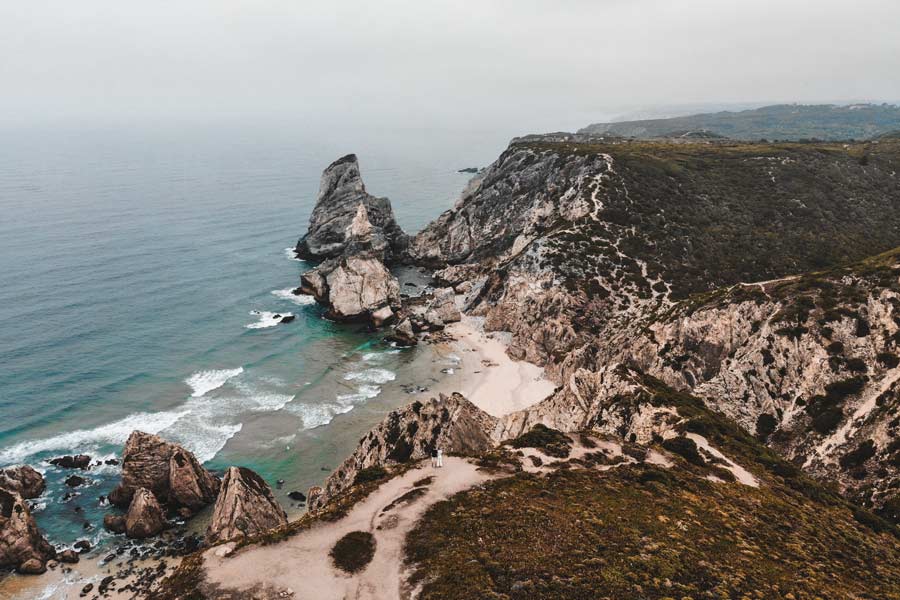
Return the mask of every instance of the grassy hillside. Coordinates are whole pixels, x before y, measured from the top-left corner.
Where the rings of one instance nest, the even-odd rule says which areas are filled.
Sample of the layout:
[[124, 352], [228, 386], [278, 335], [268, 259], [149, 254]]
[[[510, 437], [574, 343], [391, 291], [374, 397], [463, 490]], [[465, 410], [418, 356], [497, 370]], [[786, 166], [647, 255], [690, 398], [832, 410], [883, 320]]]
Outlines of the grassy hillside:
[[683, 135], [687, 132], [706, 131], [733, 139], [756, 140], [763, 138], [773, 140], [823, 139], [828, 140], [869, 139], [890, 131], [900, 129], [900, 107], [893, 105], [856, 104], [847, 106], [825, 105], [777, 105], [736, 112], [727, 111], [670, 118], [593, 124], [581, 129], [579, 133], [609, 133], [628, 137], [647, 138]]

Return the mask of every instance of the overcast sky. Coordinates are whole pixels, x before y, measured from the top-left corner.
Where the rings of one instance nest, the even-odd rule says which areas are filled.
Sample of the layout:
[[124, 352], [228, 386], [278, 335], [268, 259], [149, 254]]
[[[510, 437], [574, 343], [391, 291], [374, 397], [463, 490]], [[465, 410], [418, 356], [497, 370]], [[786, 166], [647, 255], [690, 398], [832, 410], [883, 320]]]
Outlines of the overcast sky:
[[460, 0], [324, 1], [285, 0], [0, 0], [0, 118], [10, 121], [283, 118], [326, 128], [377, 121], [385, 125], [472, 127], [498, 122], [526, 131], [572, 129], [606, 117], [656, 105], [789, 101], [900, 100], [900, 2], [896, 0]]

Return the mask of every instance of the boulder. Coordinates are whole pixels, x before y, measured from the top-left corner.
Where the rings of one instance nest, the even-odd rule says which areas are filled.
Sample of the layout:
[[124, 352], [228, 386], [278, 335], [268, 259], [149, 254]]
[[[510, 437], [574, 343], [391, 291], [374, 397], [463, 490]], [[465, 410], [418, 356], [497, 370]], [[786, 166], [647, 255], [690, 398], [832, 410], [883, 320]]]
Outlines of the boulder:
[[108, 531], [115, 534], [120, 534], [125, 533], [126, 529], [125, 517], [120, 515], [108, 514], [104, 515], [103, 524], [104, 528]]
[[227, 471], [223, 479], [221, 492], [216, 502], [212, 517], [206, 533], [208, 543], [216, 543], [257, 534], [288, 523], [286, 514], [275, 498], [269, 485], [255, 472], [247, 468], [231, 466]]
[[396, 345], [405, 347], [417, 345], [418, 340], [415, 335], [410, 319], [406, 318], [396, 325], [391, 332], [386, 337], [387, 340], [395, 343]]
[[74, 564], [79, 562], [80, 558], [79, 553], [72, 549], [68, 549], [61, 552], [57, 555], [58, 560], [63, 563]]
[[145, 488], [139, 488], [134, 493], [127, 513], [125, 517], [125, 533], [130, 538], [141, 539], [151, 537], [163, 531], [167, 525], [162, 509], [154, 494]]
[[391, 304], [399, 304], [399, 282], [388, 270], [381, 261], [374, 258], [357, 257], [343, 258], [334, 269], [327, 274], [329, 316], [337, 320], [352, 320], [368, 317], [379, 310]]
[[123, 453], [121, 482], [109, 496], [110, 502], [122, 508], [129, 507], [136, 489], [144, 488], [152, 492], [160, 503], [174, 510], [185, 506], [195, 511], [213, 502], [219, 489], [219, 482], [217, 478], [201, 466], [194, 455], [180, 446], [166, 441], [155, 435], [135, 431], [128, 438]]
[[376, 327], [381, 327], [394, 319], [394, 314], [392, 310], [389, 306], [385, 306], [372, 312], [370, 317], [373, 325]]
[[301, 502], [305, 502], [308, 496], [299, 491], [293, 491], [288, 494], [289, 498], [295, 501]]
[[12, 467], [0, 470], [0, 488], [16, 493], [25, 499], [30, 499], [35, 498], [41, 495], [45, 489], [46, 485], [43, 476], [38, 471], [27, 465]]
[[456, 296], [453, 288], [441, 288], [434, 291], [433, 296], [426, 308], [426, 320], [431, 321], [432, 319], [439, 321], [443, 324], [457, 322], [461, 320], [462, 315], [456, 304]]
[[[408, 237], [396, 223], [389, 199], [375, 197], [367, 193], [360, 174], [358, 160], [355, 155], [349, 154], [335, 161], [323, 171], [317, 202], [311, 215], [308, 231], [298, 243], [296, 251], [299, 258], [319, 260], [343, 255], [353, 234], [371, 236], [372, 247], [380, 249], [385, 260], [393, 260], [401, 256], [408, 243]], [[361, 205], [366, 212], [369, 230], [365, 231], [358, 223], [354, 223]]]
[[55, 550], [42, 535], [30, 513], [27, 502], [16, 492], [0, 489], [0, 567], [14, 567], [22, 573], [42, 573], [46, 568], [46, 562], [55, 556]]
[[60, 468], [73, 469], [87, 469], [90, 465], [91, 461], [91, 457], [87, 455], [79, 454], [80, 455], [70, 456], [69, 455], [56, 458], [50, 460], [49, 463]]
[[72, 475], [65, 479], [65, 484], [70, 487], [78, 487], [82, 485], [86, 482], [85, 478], [77, 475]]

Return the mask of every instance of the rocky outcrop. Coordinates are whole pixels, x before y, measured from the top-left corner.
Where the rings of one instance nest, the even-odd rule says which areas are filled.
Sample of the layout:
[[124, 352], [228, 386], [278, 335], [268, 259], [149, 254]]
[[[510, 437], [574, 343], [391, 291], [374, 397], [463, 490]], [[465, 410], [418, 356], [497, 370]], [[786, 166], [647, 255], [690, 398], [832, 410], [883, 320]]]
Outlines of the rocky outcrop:
[[310, 490], [308, 500], [309, 510], [315, 510], [323, 506], [331, 498], [354, 483], [358, 474], [366, 468], [415, 461], [429, 456], [432, 448], [440, 448], [446, 453], [477, 455], [494, 446], [493, 434], [498, 423], [496, 419], [478, 408], [457, 392], [449, 396], [442, 395], [424, 402], [417, 401], [390, 413], [385, 419], [362, 438], [356, 451], [349, 457], [330, 475], [321, 492]]
[[21, 573], [34, 574], [46, 571], [46, 562], [55, 556], [55, 551], [52, 545], [48, 543], [39, 530], [24, 499], [18, 493], [0, 488], [0, 567], [16, 567]]
[[270, 487], [260, 476], [250, 469], [232, 466], [227, 470], [222, 482], [222, 490], [216, 502], [212, 517], [205, 536], [209, 543], [218, 543], [242, 537], [248, 537], [288, 523], [286, 514], [275, 498]]
[[157, 535], [167, 527], [166, 519], [162, 509], [155, 495], [145, 488], [139, 488], [134, 493], [125, 518], [125, 533], [129, 538], [142, 539]]
[[171, 510], [186, 509], [196, 511], [214, 501], [219, 490], [219, 482], [217, 478], [201, 466], [193, 454], [180, 446], [166, 441], [155, 435], [135, 431], [128, 438], [123, 453], [121, 482], [109, 496], [110, 502], [122, 508], [129, 506], [136, 491], [141, 488], [147, 489], [156, 497], [160, 504]]
[[43, 492], [46, 486], [43, 476], [38, 471], [27, 465], [12, 467], [0, 470], [0, 488], [17, 494], [25, 499], [32, 499], [40, 496]]
[[383, 259], [389, 262], [403, 255], [408, 239], [395, 220], [389, 199], [371, 196], [366, 190], [361, 177], [357, 158], [353, 153], [337, 160], [327, 167], [322, 174], [317, 202], [311, 215], [308, 232], [298, 243], [296, 251], [300, 258], [320, 260], [337, 257], [346, 254], [348, 244], [352, 242], [353, 234], [361, 232], [359, 224], [353, 222], [361, 205], [367, 213], [368, 229], [365, 233], [371, 238], [371, 247], [377, 250]]
[[368, 219], [366, 208], [360, 204], [352, 222], [348, 227], [347, 242], [344, 246], [344, 255], [326, 261], [301, 276], [300, 292], [312, 295], [321, 304], [327, 307], [326, 317], [342, 321], [369, 321], [378, 328], [394, 319], [394, 312], [400, 303], [400, 288], [398, 280], [390, 272], [382, 261], [384, 246]]
[[90, 466], [91, 456], [79, 454], [74, 456], [68, 455], [51, 459], [49, 463], [60, 468], [73, 469], [80, 469], [85, 470]]

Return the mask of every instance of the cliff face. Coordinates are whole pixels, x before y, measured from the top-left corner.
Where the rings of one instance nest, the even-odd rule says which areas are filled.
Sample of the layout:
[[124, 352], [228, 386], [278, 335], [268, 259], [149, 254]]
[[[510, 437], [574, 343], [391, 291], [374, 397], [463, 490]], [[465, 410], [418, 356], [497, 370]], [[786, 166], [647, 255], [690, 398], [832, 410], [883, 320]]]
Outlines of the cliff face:
[[384, 253], [383, 258], [389, 261], [401, 255], [409, 240], [395, 220], [390, 201], [386, 198], [375, 197], [367, 192], [362, 180], [356, 155], [349, 154], [333, 162], [322, 174], [317, 202], [311, 215], [308, 232], [299, 240], [296, 251], [300, 258], [318, 260], [337, 257], [344, 253], [351, 236], [350, 228], [361, 204], [365, 208], [371, 229], [369, 233]]
[[696, 394], [816, 476], [837, 480], [846, 493], [891, 514], [899, 479], [896, 435], [897, 323], [895, 309], [900, 278], [895, 252], [841, 270], [827, 268], [860, 260], [900, 244], [900, 144], [892, 140], [862, 144], [739, 144], [731, 142], [670, 143], [531, 138], [516, 141], [463, 195], [460, 201], [411, 241], [409, 254], [418, 262], [440, 268], [435, 278], [465, 294], [468, 313], [484, 316], [487, 329], [512, 331], [511, 355], [542, 364], [563, 388], [547, 401], [504, 421], [503, 435], [513, 436], [537, 421], [570, 431], [603, 423], [639, 436], [647, 421], [661, 417], [610, 404], [630, 385], [616, 374], [622, 364]]

